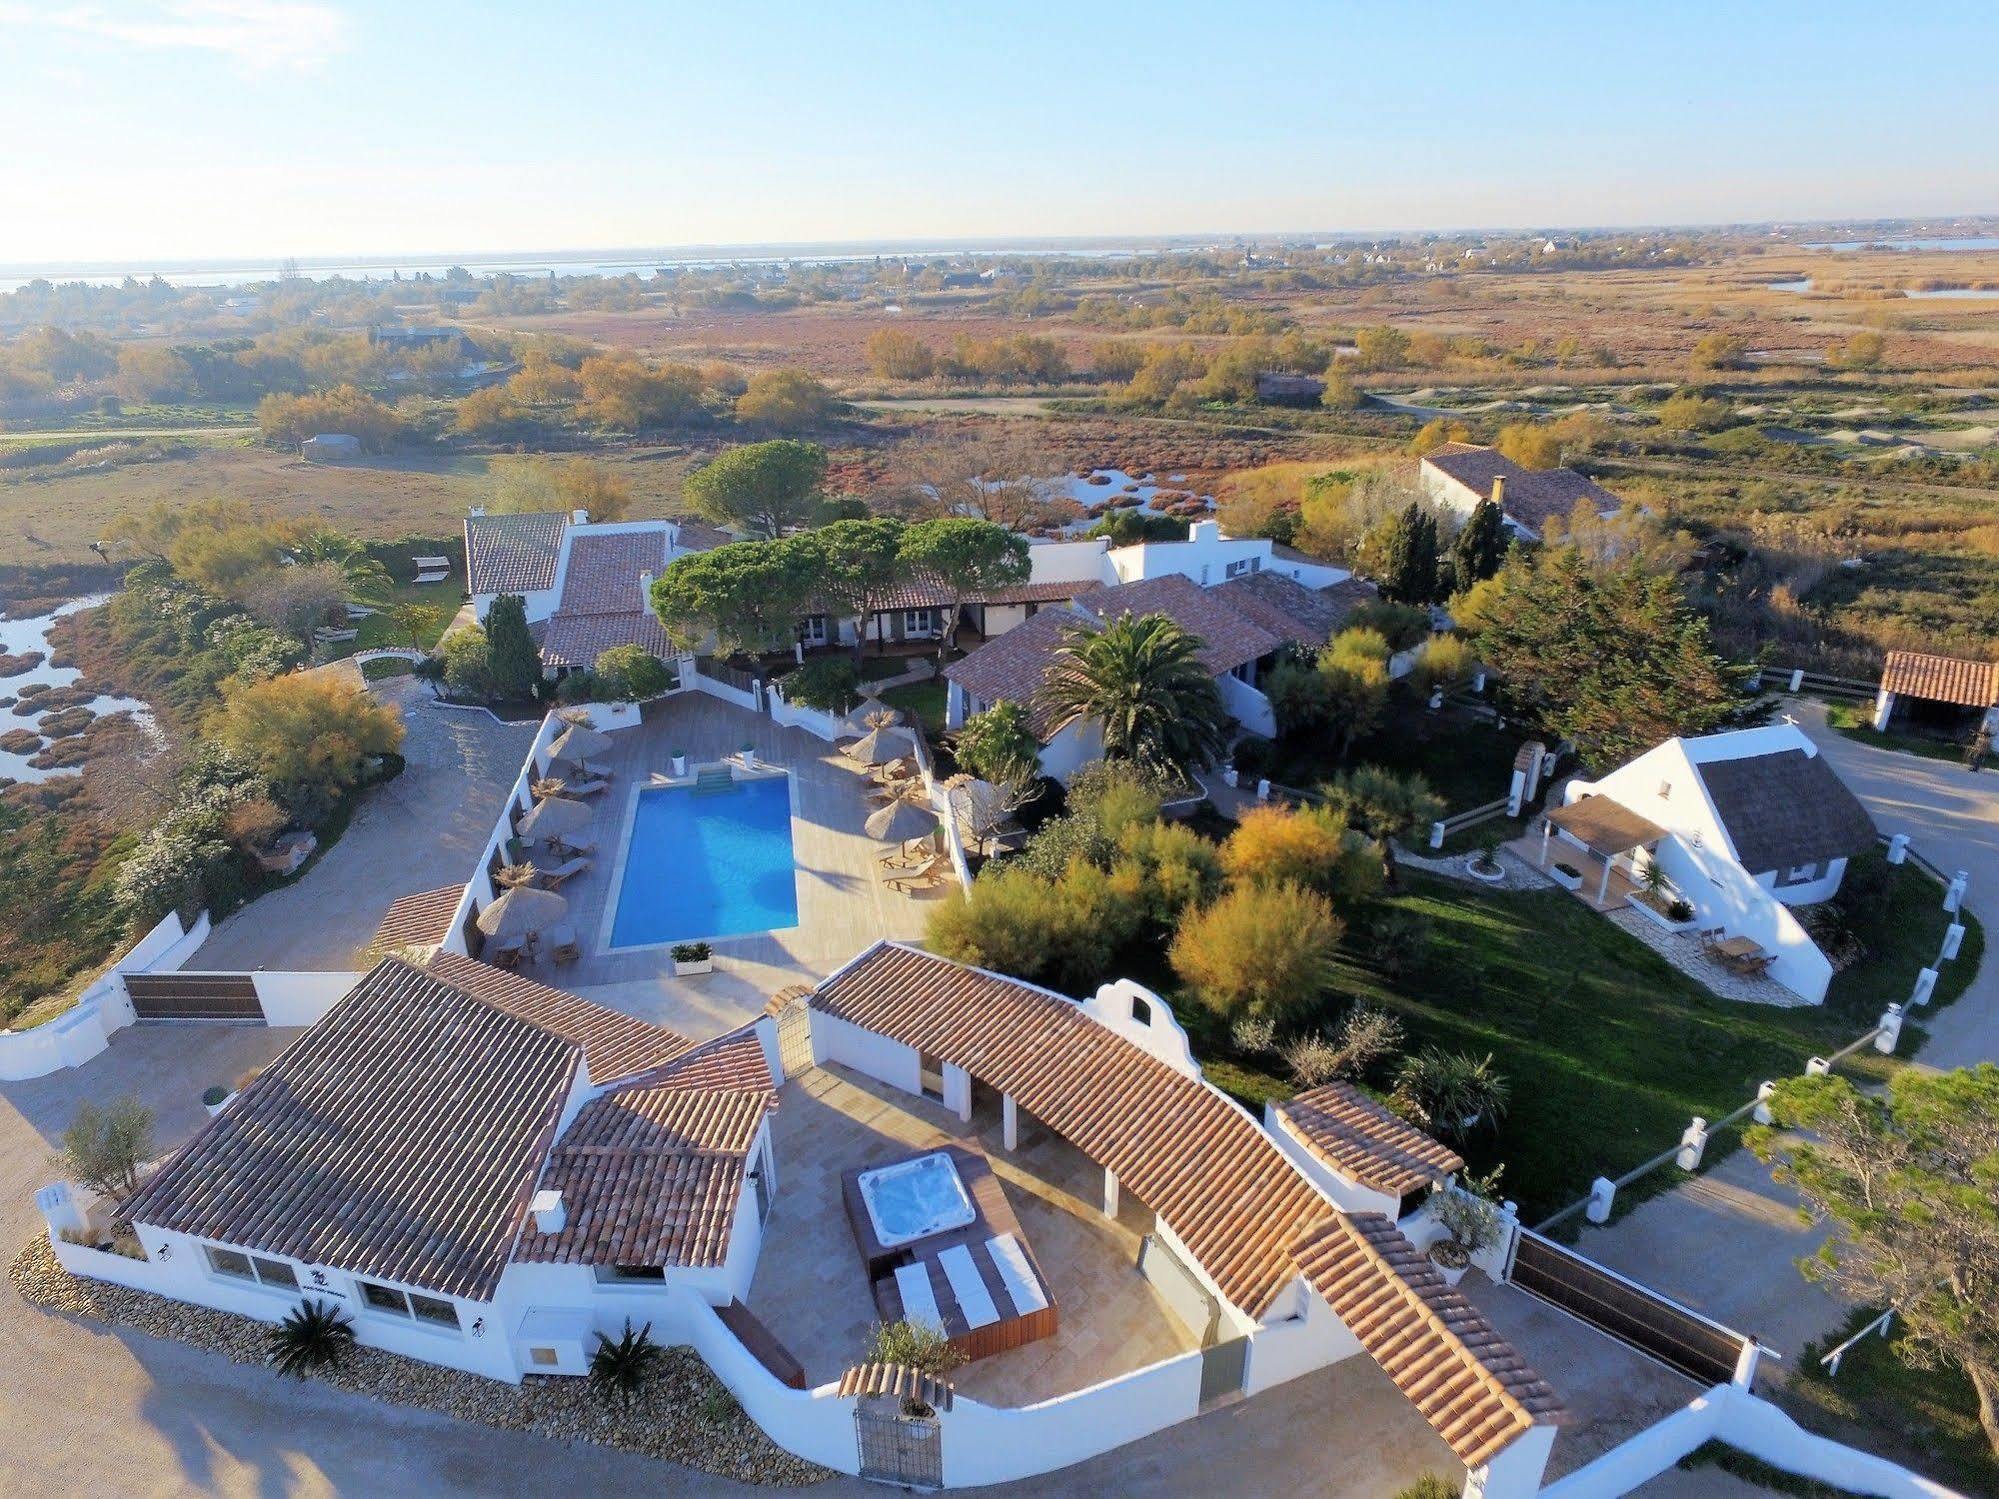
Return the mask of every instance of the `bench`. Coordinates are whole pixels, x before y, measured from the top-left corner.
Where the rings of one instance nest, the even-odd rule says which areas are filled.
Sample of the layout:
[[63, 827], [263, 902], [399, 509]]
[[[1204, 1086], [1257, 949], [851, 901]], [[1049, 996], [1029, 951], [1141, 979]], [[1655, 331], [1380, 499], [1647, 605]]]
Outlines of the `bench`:
[[719, 1319], [758, 1362], [781, 1383], [792, 1389], [804, 1391], [807, 1387], [804, 1367], [749, 1310], [740, 1300], [732, 1300], [728, 1305], [716, 1309]]

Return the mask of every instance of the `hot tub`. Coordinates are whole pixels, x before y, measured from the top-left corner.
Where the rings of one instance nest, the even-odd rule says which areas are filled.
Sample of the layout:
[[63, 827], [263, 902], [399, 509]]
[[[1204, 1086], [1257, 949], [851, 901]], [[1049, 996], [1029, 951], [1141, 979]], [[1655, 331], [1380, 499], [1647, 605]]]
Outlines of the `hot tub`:
[[969, 1225], [976, 1218], [976, 1209], [947, 1153], [934, 1153], [859, 1174], [858, 1187], [878, 1242], [885, 1248], [904, 1245]]

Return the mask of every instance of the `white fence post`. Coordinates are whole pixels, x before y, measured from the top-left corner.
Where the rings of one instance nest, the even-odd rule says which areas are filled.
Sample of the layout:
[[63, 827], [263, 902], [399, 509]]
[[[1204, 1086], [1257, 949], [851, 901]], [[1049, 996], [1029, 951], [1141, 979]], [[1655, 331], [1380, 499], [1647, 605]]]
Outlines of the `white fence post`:
[[1886, 855], [1887, 862], [1892, 865], [1902, 865], [1906, 860], [1910, 836], [1899, 832], [1890, 838]]
[[1824, 1057], [1814, 1056], [1807, 1061], [1805, 1072], [1806, 1077], [1822, 1077], [1830, 1074], [1832, 1067], [1832, 1063]]
[[1944, 911], [1954, 914], [1959, 910], [1964, 896], [1968, 888], [1968, 871], [1958, 870], [1948, 885], [1943, 902]]
[[1588, 1203], [1585, 1209], [1585, 1216], [1591, 1223], [1602, 1224], [1609, 1220], [1617, 1189], [1615, 1183], [1601, 1176], [1592, 1182]]
[[1520, 816], [1525, 795], [1526, 775], [1523, 769], [1517, 767], [1512, 771], [1507, 802], [1507, 816], [1516, 818]]
[[1947, 929], [1939, 956], [1939, 962], [1954, 959], [1959, 953], [1966, 928], [1960, 923], [1953, 923]]
[[1701, 1164], [1709, 1137], [1706, 1118], [1696, 1115], [1682, 1135], [1676, 1160], [1681, 1169], [1690, 1172], [1697, 1170]]
[[1445, 824], [1441, 821], [1434, 821], [1431, 826], [1429, 845], [1432, 849], [1440, 849], [1445, 839]]
[[1933, 967], [1926, 967], [1919, 971], [1908, 1005], [1913, 1007], [1927, 1004], [1931, 998], [1939, 976], [1938, 970]]
[[1756, 1102], [1751, 1116], [1758, 1125], [1768, 1126], [1773, 1123], [1773, 1114], [1769, 1103], [1777, 1087], [1774, 1081], [1765, 1081], [1759, 1085], [1756, 1096]]
[[1903, 1011], [1901, 1006], [1891, 1003], [1885, 1009], [1880, 1019], [1875, 1040], [1876, 1050], [1884, 1054], [1892, 1054], [1897, 1046], [1903, 1022]]
[[1259, 802], [1268, 801], [1271, 789], [1271, 783], [1268, 778], [1261, 778], [1258, 782], [1256, 795]]
[[1795, 694], [1801, 690], [1805, 673], [1802, 669], [1794, 669], [1791, 675], [1789, 691]]

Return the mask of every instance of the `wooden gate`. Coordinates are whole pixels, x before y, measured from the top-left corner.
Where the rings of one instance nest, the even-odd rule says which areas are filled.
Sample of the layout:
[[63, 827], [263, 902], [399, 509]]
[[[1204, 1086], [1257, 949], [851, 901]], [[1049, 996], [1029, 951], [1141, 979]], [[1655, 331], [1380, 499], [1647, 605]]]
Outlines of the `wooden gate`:
[[941, 1426], [937, 1418], [904, 1415], [897, 1400], [863, 1399], [854, 1410], [861, 1477], [886, 1482], [932, 1488], [942, 1485]]
[[253, 975], [246, 973], [127, 973], [123, 980], [137, 1020], [265, 1021], [258, 995]]
[[1248, 1337], [1237, 1337], [1202, 1348], [1201, 1378], [1199, 1400], [1203, 1406], [1216, 1399], [1241, 1392], [1245, 1378], [1249, 1341]]
[[1732, 1383], [1743, 1350], [1752, 1340], [1529, 1230], [1519, 1234], [1509, 1282], [1704, 1386]]

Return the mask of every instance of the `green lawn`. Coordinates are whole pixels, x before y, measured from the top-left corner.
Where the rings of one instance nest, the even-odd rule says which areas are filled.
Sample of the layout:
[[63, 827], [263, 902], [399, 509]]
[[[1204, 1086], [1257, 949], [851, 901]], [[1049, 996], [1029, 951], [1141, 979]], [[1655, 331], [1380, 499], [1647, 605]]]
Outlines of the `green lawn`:
[[1420, 707], [1398, 704], [1373, 734], [1356, 741], [1345, 761], [1335, 758], [1322, 736], [1298, 735], [1276, 741], [1269, 778], [1278, 783], [1308, 790], [1340, 770], [1370, 763], [1403, 774], [1419, 772], [1445, 803], [1446, 815], [1468, 810], [1508, 794], [1514, 757], [1527, 735], [1515, 729], [1498, 730], [1489, 723], [1457, 718], [1448, 709], [1434, 714]]
[[[1505, 1188], [1532, 1221], [1581, 1196], [1596, 1175], [1615, 1176], [1671, 1145], [1695, 1113], [1713, 1119], [1748, 1101], [1761, 1081], [1802, 1071], [1806, 1059], [1851, 1041], [1874, 1021], [1879, 992], [1906, 996], [1916, 968], [1933, 955], [1947, 920], [1928, 878], [1907, 867], [1898, 871], [1869, 940], [1870, 958], [1841, 981], [1828, 1005], [1802, 1011], [1728, 1003], [1709, 994], [1629, 935], [1560, 891], [1505, 892], [1404, 872], [1405, 891], [1388, 904], [1422, 918], [1426, 944], [1398, 976], [1357, 955], [1344, 959], [1324, 1013], [1336, 1018], [1354, 998], [1379, 1004], [1403, 1018], [1412, 1052], [1427, 1044], [1493, 1058], [1513, 1088], [1509, 1112], [1496, 1132], [1476, 1135], [1464, 1148], [1475, 1168], [1505, 1162]], [[1197, 1049], [1213, 1082], [1259, 1110], [1263, 1099], [1291, 1091], [1280, 1061], [1232, 1056], [1223, 1029], [1187, 999], [1175, 1009], [1197, 1033]], [[1983, 944], [1974, 923], [1961, 960], [1946, 967], [1935, 1003], [1947, 1004], [1968, 984]], [[1626, 1196], [1634, 1199], [1672, 1183], [1674, 1173], [1662, 1170]]]
[[[372, 549], [388, 570], [393, 585], [385, 598], [375, 601], [377, 612], [355, 622], [358, 637], [333, 649], [332, 660], [369, 649], [410, 647], [412, 641], [400, 632], [387, 611], [393, 605], [414, 604], [429, 606], [438, 611], [434, 626], [415, 642], [416, 648], [428, 650], [435, 646], [462, 602], [466, 580], [455, 539], [418, 539], [394, 547], [380, 546]], [[418, 555], [448, 555], [453, 558], [451, 573], [443, 582], [418, 586], [412, 580], [414, 573], [412, 559]]]
[[922, 682], [894, 687], [881, 694], [882, 702], [910, 713], [921, 723], [926, 734], [933, 739], [944, 732], [948, 684], [939, 676]]
[[1876, 748], [1905, 753], [1960, 765], [1964, 763], [1965, 746], [1928, 736], [1893, 730], [1880, 734], [1872, 728], [1873, 709], [1871, 704], [1829, 700], [1826, 704], [1826, 723], [1847, 738]]
[[1888, 1339], [1870, 1335], [1844, 1355], [1837, 1377], [1825, 1374], [1819, 1358], [1874, 1318], [1873, 1310], [1858, 1309], [1841, 1328], [1799, 1351], [1773, 1398], [1806, 1428], [1878, 1453], [1969, 1494], [1999, 1494], [1999, 1464], [1979, 1425], [1976, 1395], [1968, 1379], [1956, 1369], [1919, 1370], [1903, 1361]]

